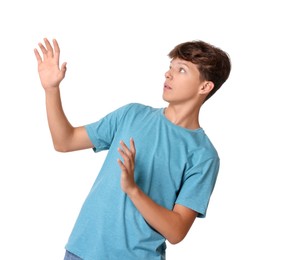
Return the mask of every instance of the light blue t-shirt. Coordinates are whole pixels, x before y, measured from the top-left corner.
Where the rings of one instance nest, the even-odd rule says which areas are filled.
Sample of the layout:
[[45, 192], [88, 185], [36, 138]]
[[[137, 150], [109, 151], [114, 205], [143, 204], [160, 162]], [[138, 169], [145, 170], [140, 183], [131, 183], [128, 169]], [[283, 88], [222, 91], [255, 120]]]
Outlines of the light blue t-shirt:
[[155, 230], [151, 228], [130, 200], [122, 190], [120, 184], [120, 170], [117, 160], [120, 156], [117, 150], [121, 139], [129, 145], [129, 139], [133, 137], [136, 149], [135, 166], [135, 180], [139, 187], [154, 201], [171, 211], [176, 203], [194, 210], [198, 213], [198, 217], [205, 217], [208, 205], [217, 177], [219, 166], [219, 157], [214, 147], [202, 129], [191, 130], [183, 128], [172, 123], [165, 117], [162, 108], [157, 109], [139, 104], [129, 104], [118, 109], [97, 122], [87, 125], [86, 130], [94, 146], [95, 153], [102, 150], [109, 150], [107, 156], [95, 182], [84, 203], [66, 247], [67, 250], [86, 260], [155, 260], [165, 259], [165, 238]]

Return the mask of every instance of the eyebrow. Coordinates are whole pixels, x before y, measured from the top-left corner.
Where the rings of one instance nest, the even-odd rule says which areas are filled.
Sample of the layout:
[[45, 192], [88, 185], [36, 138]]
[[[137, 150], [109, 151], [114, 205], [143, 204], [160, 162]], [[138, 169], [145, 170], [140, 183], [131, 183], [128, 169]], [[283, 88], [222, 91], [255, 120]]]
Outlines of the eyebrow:
[[[176, 62], [177, 65], [183, 65], [187, 67], [188, 68], [190, 67], [185, 63], [181, 61]], [[172, 61], [169, 63], [172, 64]]]

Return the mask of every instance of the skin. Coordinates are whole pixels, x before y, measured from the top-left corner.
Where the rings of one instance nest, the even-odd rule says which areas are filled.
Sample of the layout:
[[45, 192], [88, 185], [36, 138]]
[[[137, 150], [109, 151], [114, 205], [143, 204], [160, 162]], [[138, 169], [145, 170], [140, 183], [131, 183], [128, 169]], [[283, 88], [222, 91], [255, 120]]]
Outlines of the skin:
[[198, 69], [196, 65], [190, 62], [176, 58], [172, 60], [169, 69], [165, 74], [166, 79], [164, 84], [163, 99], [169, 103], [169, 104], [165, 112], [166, 117], [175, 124], [190, 129], [196, 129], [200, 127], [199, 122], [199, 115], [200, 109], [207, 95], [213, 88], [213, 82], [202, 80]]
[[[59, 67], [60, 49], [56, 40], [52, 40], [52, 45], [45, 37], [44, 44], [39, 43], [42, 57], [37, 49], [34, 49], [35, 56], [38, 64], [38, 71], [41, 83], [45, 93], [46, 101], [47, 117], [52, 138], [55, 149], [60, 152], [65, 152], [94, 148], [86, 132], [84, 126], [77, 127], [73, 127], [68, 120], [63, 110], [60, 92], [60, 83], [64, 79], [67, 68], [65, 62]], [[120, 157], [117, 162], [120, 168], [120, 183], [121, 187], [150, 226], [156, 230], [166, 238], [170, 243], [175, 244], [183, 240], [197, 216], [197, 212], [176, 203], [171, 211], [157, 204], [141, 190], [135, 182], [134, 177], [135, 158], [136, 152], [133, 137], [128, 145], [121, 141], [118, 150]], [[195, 64], [190, 62], [178, 59], [171, 60], [170, 69], [165, 74], [165, 79], [163, 95], [163, 99], [168, 102], [168, 106], [165, 111], [165, 116], [172, 122], [177, 125], [190, 129], [196, 129], [200, 127], [198, 119], [199, 111], [207, 94], [213, 89], [213, 83], [209, 81], [201, 80], [199, 72]]]

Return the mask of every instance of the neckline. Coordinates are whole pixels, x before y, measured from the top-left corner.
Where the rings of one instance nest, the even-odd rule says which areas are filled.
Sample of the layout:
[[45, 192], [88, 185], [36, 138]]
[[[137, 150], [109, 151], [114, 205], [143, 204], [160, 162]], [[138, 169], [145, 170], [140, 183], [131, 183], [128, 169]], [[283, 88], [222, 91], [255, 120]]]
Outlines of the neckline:
[[201, 127], [195, 129], [191, 129], [180, 126], [173, 123], [165, 116], [165, 110], [166, 108], [165, 107], [160, 109], [161, 118], [169, 125], [171, 125], [171, 127], [173, 127], [177, 129], [181, 129], [181, 130], [193, 133], [194, 132], [199, 132], [203, 131], [203, 128]]

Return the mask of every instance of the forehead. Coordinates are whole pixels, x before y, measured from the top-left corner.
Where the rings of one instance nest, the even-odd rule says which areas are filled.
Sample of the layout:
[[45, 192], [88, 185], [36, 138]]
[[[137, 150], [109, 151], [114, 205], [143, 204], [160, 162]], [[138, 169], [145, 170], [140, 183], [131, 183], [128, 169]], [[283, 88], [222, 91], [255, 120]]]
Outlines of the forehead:
[[199, 72], [197, 65], [189, 61], [184, 60], [179, 58], [175, 58], [171, 60], [170, 64], [174, 66], [184, 66], [188, 67], [188, 68], [193, 70]]

